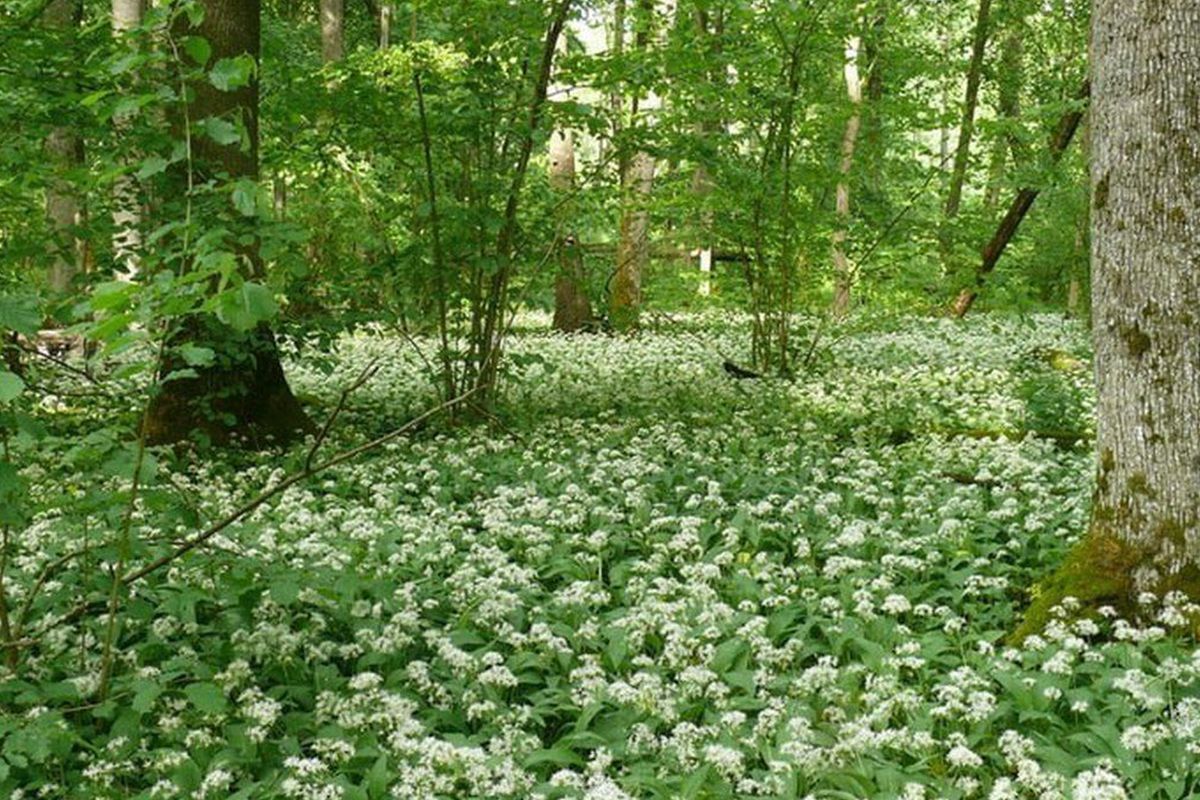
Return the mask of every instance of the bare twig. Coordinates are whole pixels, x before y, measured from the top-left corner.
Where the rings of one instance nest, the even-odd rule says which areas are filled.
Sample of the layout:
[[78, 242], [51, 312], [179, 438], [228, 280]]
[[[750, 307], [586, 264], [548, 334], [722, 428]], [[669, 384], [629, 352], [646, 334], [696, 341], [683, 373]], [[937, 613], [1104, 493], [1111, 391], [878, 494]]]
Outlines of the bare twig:
[[304, 467], [305, 471], [311, 470], [314, 459], [319, 449], [327, 438], [333, 426], [343, 410], [351, 394], [360, 388], [378, 373], [380, 366], [378, 358], [371, 361], [360, 373], [353, 383], [344, 388], [334, 409], [327, 419], [316, 437], [307, 454]]

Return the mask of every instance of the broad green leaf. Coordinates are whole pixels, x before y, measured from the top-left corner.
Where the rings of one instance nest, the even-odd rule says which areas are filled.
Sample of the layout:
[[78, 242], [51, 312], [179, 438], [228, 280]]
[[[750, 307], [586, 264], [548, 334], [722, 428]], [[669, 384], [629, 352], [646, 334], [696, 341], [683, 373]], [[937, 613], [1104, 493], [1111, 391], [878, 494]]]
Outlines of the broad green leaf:
[[158, 155], [152, 155], [143, 160], [142, 164], [136, 174], [138, 178], [143, 180], [164, 172], [169, 164], [168, 160]]
[[243, 179], [235, 182], [231, 196], [234, 207], [244, 216], [250, 217], [257, 215], [257, 185], [253, 180]]
[[25, 387], [24, 381], [17, 375], [6, 370], [0, 370], [0, 404], [7, 404], [21, 394]]
[[241, 132], [237, 125], [227, 120], [216, 117], [209, 117], [199, 122], [199, 129], [203, 134], [215, 142], [222, 145], [232, 145], [241, 141]]
[[190, 343], [186, 343], [177, 348], [182, 359], [190, 366], [196, 367], [209, 365], [214, 361], [215, 353], [212, 349], [195, 345]]
[[0, 328], [31, 336], [37, 333], [41, 324], [41, 317], [36, 298], [31, 296], [5, 295], [0, 297]]
[[209, 73], [209, 82], [220, 91], [231, 91], [246, 86], [253, 76], [255, 69], [255, 62], [251, 56], [244, 54], [233, 58], [223, 58], [217, 61]]
[[211, 45], [204, 37], [198, 36], [188, 36], [183, 41], [183, 46], [185, 51], [199, 67], [206, 67], [211, 57], [212, 51]]
[[227, 703], [225, 696], [219, 687], [211, 683], [200, 682], [191, 684], [184, 689], [184, 693], [188, 700], [201, 712], [216, 714], [225, 711]]

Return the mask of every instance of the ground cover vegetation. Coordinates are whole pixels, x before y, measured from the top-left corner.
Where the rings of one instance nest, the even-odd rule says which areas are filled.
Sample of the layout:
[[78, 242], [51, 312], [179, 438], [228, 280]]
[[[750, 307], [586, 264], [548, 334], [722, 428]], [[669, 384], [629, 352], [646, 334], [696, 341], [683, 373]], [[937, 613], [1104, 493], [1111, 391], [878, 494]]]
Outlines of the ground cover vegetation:
[[403, 798], [780, 798], [1170, 800], [1200, 796], [1200, 434], [1200, 268], [1200, 19], [1191, 0], [916, 0], [454, 0], [0, 0], [0, 589], [0, 797], [29, 798]]

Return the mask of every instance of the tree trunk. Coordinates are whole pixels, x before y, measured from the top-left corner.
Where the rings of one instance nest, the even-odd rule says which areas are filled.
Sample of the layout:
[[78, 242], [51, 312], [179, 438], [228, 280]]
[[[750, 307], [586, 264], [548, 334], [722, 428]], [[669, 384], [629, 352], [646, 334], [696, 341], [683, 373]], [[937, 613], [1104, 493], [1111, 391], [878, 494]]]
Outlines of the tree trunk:
[[320, 21], [323, 64], [342, 60], [344, 53], [344, 0], [320, 0]]
[[[651, 194], [655, 168], [654, 157], [647, 153], [639, 151], [632, 154], [625, 165], [622, 182], [623, 194], [616, 267], [612, 278], [609, 302], [609, 318], [614, 330], [627, 331], [637, 327], [641, 304], [641, 282], [649, 260], [649, 218], [647, 205]], [[637, 7], [635, 46], [642, 52], [648, 47], [654, 7], [654, 0], [639, 0]], [[634, 99], [634, 111], [637, 112], [637, 98]]]
[[959, 213], [974, 131], [979, 91], [988, 36], [991, 0], [980, 0], [974, 32], [971, 59], [968, 67], [966, 91], [954, 162], [944, 210], [944, 217], [940, 239], [943, 262], [947, 267], [951, 256], [951, 223]]
[[[216, 355], [212, 366], [199, 368], [197, 377], [170, 380], [162, 385], [147, 409], [146, 439], [153, 444], [172, 443], [198, 434], [219, 444], [236, 437], [253, 446], [286, 442], [312, 426], [286, 382], [272, 332], [265, 324], [248, 333], [238, 333], [208, 318], [189, 323], [177, 338], [211, 348]], [[223, 93], [207, 82], [197, 82], [188, 111], [191, 120], [241, 113], [250, 147], [218, 144], [207, 137], [193, 139], [194, 166], [202, 180], [222, 172], [232, 178], [258, 179], [258, 85], [255, 79], [244, 87]], [[260, 35], [260, 0], [204, 0], [205, 20], [191, 32], [208, 40], [214, 60], [248, 54], [258, 60]], [[256, 245], [250, 245], [244, 254], [260, 271]], [[180, 366], [169, 359], [163, 370], [167, 374]]]
[[[112, 244], [114, 263], [117, 273], [126, 279], [133, 279], [139, 271], [139, 255], [142, 241], [141, 232], [141, 204], [138, 180], [132, 174], [123, 174], [115, 182], [113, 188], [113, 206], [112, 217], [114, 229], [112, 237]], [[112, 0], [112, 29], [114, 37], [119, 41], [141, 25], [146, 6], [145, 0]], [[129, 129], [129, 118], [119, 115], [112, 120], [119, 139]]]
[[[1018, 192], [992, 238], [983, 250], [981, 264], [976, 268], [975, 287], [962, 290], [952, 306], [952, 314], [960, 319], [969, 311], [983, 286], [1040, 193], [1039, 188], [1023, 188]], [[1051, 162], [1058, 162], [1071, 142], [1082, 121], [1084, 112], [1081, 108], [1067, 112], [1060, 120], [1050, 146]], [[1085, 83], [1076, 99], [1082, 101], [1088, 98], [1091, 84]]]
[[391, 44], [391, 28], [394, 10], [391, 2], [382, 2], [379, 7], [379, 49], [387, 49]]
[[[1001, 181], [1006, 162], [1017, 168], [1025, 161], [1021, 140], [1015, 128], [1019, 121], [1021, 111], [1020, 94], [1024, 76], [1023, 63], [1024, 50], [1022, 32], [1018, 27], [1007, 31], [1004, 39], [997, 82], [998, 95], [997, 112], [1001, 121], [1011, 128], [995, 140], [993, 148], [988, 190], [985, 203], [990, 209], [999, 202]], [[1018, 19], [1010, 24], [1021, 26], [1022, 20]]]
[[[575, 228], [576, 205], [573, 199], [575, 188], [575, 162], [573, 133], [569, 130], [557, 130], [551, 136], [549, 148], [549, 181], [551, 190], [562, 197], [557, 203], [555, 241], [556, 258], [558, 265], [555, 284], [555, 308], [553, 320], [554, 329], [563, 332], [575, 332], [585, 327], [592, 317], [591, 305], [586, 292], [582, 253]], [[566, 53], [567, 36], [564, 31], [556, 44], [556, 51], [560, 57]]]
[[649, 261], [649, 218], [647, 206], [651, 194], [655, 167], [654, 157], [644, 152], [637, 152], [631, 158], [626, 174], [626, 198], [621, 216], [616, 268], [612, 280], [609, 308], [610, 322], [617, 331], [626, 331], [637, 327], [642, 295], [641, 288], [642, 278]]
[[1089, 532], [1058, 573], [1046, 582], [1017, 637], [1038, 630], [1050, 607], [1069, 594], [1090, 607], [1112, 605], [1128, 614], [1136, 614], [1136, 593], [1178, 590], [1200, 598], [1200, 432], [1195, 421], [1200, 403], [1200, 190], [1200, 10], [1193, 0], [1096, 0], [1093, 17], [1093, 109], [1091, 117], [1092, 253], [1093, 329], [1097, 391], [1097, 486]]
[[[83, 142], [72, 127], [64, 125], [53, 128], [44, 142], [44, 149], [47, 159], [53, 170], [53, 175], [45, 191], [45, 207], [50, 236], [48, 250], [51, 261], [48, 273], [48, 285], [52, 292], [64, 293], [70, 290], [74, 280], [83, 267], [84, 247], [76, 232], [83, 222], [83, 204], [69, 173], [80, 168], [83, 161]], [[61, 33], [64, 46], [74, 47], [83, 9], [79, 0], [52, 0], [45, 6], [42, 16], [42, 25]]]
[[868, 165], [865, 171], [866, 187], [873, 205], [888, 207], [884, 179], [887, 162], [887, 146], [885, 140], [885, 120], [883, 107], [885, 71], [884, 56], [888, 23], [888, 5], [886, 0], [880, 0], [875, 6], [869, 28], [863, 42], [863, 55], [866, 66], [865, 91], [862, 138]]
[[858, 37], [852, 37], [847, 44], [844, 72], [848, 96], [852, 109], [851, 115], [847, 122], [842, 141], [840, 171], [841, 178], [836, 188], [836, 214], [838, 218], [837, 227], [833, 235], [833, 256], [835, 271], [835, 293], [832, 308], [834, 316], [844, 316], [850, 309], [853, 274], [845, 249], [850, 221], [850, 187], [849, 180], [856, 144], [861, 122], [862, 88], [857, 65], [857, 58], [861, 42]]

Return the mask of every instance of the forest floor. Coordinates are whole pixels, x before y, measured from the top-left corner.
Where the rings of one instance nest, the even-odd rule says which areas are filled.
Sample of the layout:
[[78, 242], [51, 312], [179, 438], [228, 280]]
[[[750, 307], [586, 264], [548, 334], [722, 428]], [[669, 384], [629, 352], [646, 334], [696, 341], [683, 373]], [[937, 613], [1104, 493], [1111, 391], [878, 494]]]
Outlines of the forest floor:
[[[427, 429], [295, 487], [210, 543], [137, 586], [119, 637], [111, 700], [93, 707], [102, 620], [54, 632], [28, 658], [21, 681], [0, 681], [0, 788], [67, 797], [424, 798], [1068, 798], [1183, 798], [1200, 794], [1200, 662], [1188, 640], [1166, 634], [1178, 615], [1168, 603], [1150, 628], [1108, 618], [1055, 625], [1017, 650], [1005, 645], [1035, 583], [1057, 563], [1085, 526], [1091, 488], [1091, 379], [1085, 330], [1058, 317], [978, 318], [962, 323], [934, 319], [880, 323], [827, 337], [808, 373], [791, 380], [732, 380], [720, 369], [723, 356], [745, 364], [746, 329], [702, 321], [626, 339], [521, 332], [514, 338], [504, 428]], [[17, 604], [45, 565], [120, 518], [113, 508], [83, 508], [100, 488], [79, 439], [121, 442], [133, 401], [63, 398], [41, 412], [52, 433], [26, 473], [44, 510], [21, 538], [7, 578]], [[294, 352], [289, 374], [297, 391], [327, 407], [375, 356], [380, 374], [353, 395], [328, 449], [364, 441], [429, 406], [430, 386], [422, 362], [401, 338], [366, 330]], [[184, 461], [162, 452], [135, 523], [135, 563], [236, 505], [305, 460], [300, 446], [291, 451]], [[105, 586], [98, 554], [79, 561], [79, 579], [52, 581], [37, 600], [41, 614], [68, 609], [81, 584]], [[115, 448], [112, 486], [124, 480]]]

